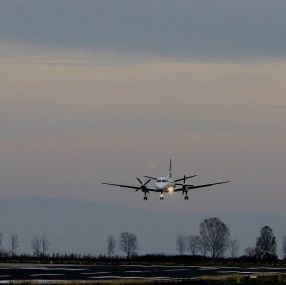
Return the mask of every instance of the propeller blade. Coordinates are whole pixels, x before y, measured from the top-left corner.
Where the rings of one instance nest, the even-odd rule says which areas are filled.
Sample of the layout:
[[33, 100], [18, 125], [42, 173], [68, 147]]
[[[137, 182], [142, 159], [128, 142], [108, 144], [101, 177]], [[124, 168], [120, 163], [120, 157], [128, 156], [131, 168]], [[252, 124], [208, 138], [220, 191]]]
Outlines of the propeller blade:
[[179, 182], [184, 180], [185, 179], [186, 180], [197, 176], [198, 175], [194, 175], [188, 176], [184, 175], [184, 177], [179, 179], [176, 179], [175, 182]]
[[136, 177], [140, 184], [143, 185], [142, 180], [141, 182], [141, 178], [140, 180], [138, 177]]
[[145, 182], [144, 185], [145, 187], [152, 179], [151, 178]]

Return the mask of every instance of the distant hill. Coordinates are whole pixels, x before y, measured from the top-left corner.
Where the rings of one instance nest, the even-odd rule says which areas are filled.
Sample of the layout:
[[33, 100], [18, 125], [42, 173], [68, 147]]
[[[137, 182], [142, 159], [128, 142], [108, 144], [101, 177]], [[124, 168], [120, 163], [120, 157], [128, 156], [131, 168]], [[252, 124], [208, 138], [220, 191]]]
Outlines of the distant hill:
[[[200, 221], [211, 216], [195, 215], [184, 215], [166, 214], [136, 209], [115, 205], [68, 200], [37, 198], [30, 199], [6, 200], [0, 200], [0, 232], [4, 233], [3, 246], [8, 250], [10, 246], [10, 237], [12, 233], [18, 234], [20, 241], [19, 252], [31, 252], [30, 245], [33, 235], [39, 235], [43, 232], [47, 233], [51, 243], [50, 252], [104, 254], [106, 250], [106, 238], [108, 234], [113, 234], [117, 239], [121, 232], [128, 231], [136, 233], [139, 241], [139, 253], [162, 253], [175, 254], [175, 240], [179, 234], [188, 235], [198, 233]], [[261, 227], [267, 224], [271, 227], [279, 241], [285, 235], [286, 215], [262, 213], [254, 214], [212, 214], [227, 224], [230, 229], [232, 236], [238, 239], [240, 246], [240, 254], [243, 254], [245, 248], [253, 245]], [[279, 242], [278, 248], [280, 250], [281, 246]]]

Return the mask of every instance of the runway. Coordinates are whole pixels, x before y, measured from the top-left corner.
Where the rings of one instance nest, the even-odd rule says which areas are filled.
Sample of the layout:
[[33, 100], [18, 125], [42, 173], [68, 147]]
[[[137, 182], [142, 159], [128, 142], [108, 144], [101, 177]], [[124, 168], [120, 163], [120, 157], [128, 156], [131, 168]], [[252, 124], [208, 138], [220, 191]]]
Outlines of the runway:
[[208, 266], [204, 267], [194, 266], [166, 266], [154, 265], [150, 266], [134, 265], [125, 266], [127, 265], [111, 266], [103, 265], [81, 266], [59, 265], [32, 265], [10, 264], [0, 264], [0, 283], [3, 284], [18, 280], [35, 280], [45, 281], [52, 280], [81, 280], [85, 281], [100, 280], [129, 279], [163, 280], [174, 280], [197, 279], [204, 275], [223, 275], [227, 274], [250, 275], [258, 274], [263, 272], [268, 273], [286, 273], [286, 268], [282, 267], [277, 268], [261, 267], [251, 267], [247, 268], [241, 267], [224, 267]]

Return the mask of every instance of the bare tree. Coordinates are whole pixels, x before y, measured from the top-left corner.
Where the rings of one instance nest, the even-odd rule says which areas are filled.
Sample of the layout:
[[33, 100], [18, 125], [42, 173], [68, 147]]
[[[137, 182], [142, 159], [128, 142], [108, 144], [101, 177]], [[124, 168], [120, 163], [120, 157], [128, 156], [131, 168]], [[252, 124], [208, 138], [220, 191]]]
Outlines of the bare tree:
[[108, 235], [107, 240], [107, 252], [109, 257], [111, 257], [114, 253], [116, 246], [116, 242], [115, 238], [111, 235]]
[[16, 250], [18, 249], [19, 245], [19, 239], [18, 235], [14, 234], [12, 234], [11, 237], [11, 256], [15, 256], [16, 254]]
[[286, 236], [283, 237], [282, 246], [282, 252], [283, 250], [284, 259], [286, 259]]
[[179, 235], [176, 240], [176, 248], [178, 252], [179, 255], [183, 255], [185, 252], [187, 248], [186, 237], [182, 235]]
[[262, 257], [269, 255], [274, 256], [276, 256], [277, 246], [277, 242], [272, 230], [269, 226], [263, 226], [265, 227], [261, 228], [260, 235], [261, 236], [257, 237], [255, 251], [256, 249], [257, 254], [258, 254]]
[[48, 251], [49, 245], [50, 247], [50, 242], [48, 241], [48, 237], [47, 233], [43, 233], [42, 235], [41, 242], [41, 252], [42, 256], [46, 256]]
[[49, 245], [50, 247], [50, 241], [49, 243], [47, 233], [43, 233], [41, 237], [34, 235], [32, 239], [31, 245], [33, 252], [34, 256], [38, 257], [42, 256], [46, 256], [48, 251]]
[[35, 235], [34, 235], [31, 242], [31, 247], [33, 251], [33, 255], [36, 257], [39, 257], [41, 254], [41, 238]]
[[125, 253], [126, 253], [126, 257], [129, 258], [135, 254], [136, 254], [136, 250], [138, 249], [138, 241], [136, 235], [132, 233], [128, 232], [123, 232], [125, 233], [121, 233], [119, 242], [119, 246], [121, 250]]
[[1, 255], [5, 254], [5, 250], [3, 246], [2, 247], [3, 239], [3, 234], [1, 231], [0, 236], [0, 255]]
[[0, 236], [0, 247], [2, 248], [3, 237], [3, 233], [1, 231]]
[[207, 250], [211, 252], [211, 256], [214, 258], [218, 258], [223, 256], [226, 249], [228, 248], [229, 242], [230, 233], [228, 228], [219, 218], [215, 217], [213, 218], [205, 219], [200, 225], [200, 235], [203, 245]]
[[233, 238], [234, 239], [230, 239], [229, 244], [230, 252], [230, 256], [233, 258], [237, 257], [237, 253], [239, 248], [239, 245], [237, 239]]
[[252, 257], [252, 258], [256, 256], [256, 252], [255, 247], [247, 247], [245, 250], [245, 254], [250, 257]]
[[189, 251], [190, 251], [193, 256], [197, 255], [201, 250], [202, 248], [202, 244], [201, 239], [199, 235], [192, 235], [187, 238], [187, 247]]
[[200, 236], [201, 243], [201, 247], [200, 251], [202, 256], [206, 256], [209, 251], [209, 247], [207, 241], [202, 239]]

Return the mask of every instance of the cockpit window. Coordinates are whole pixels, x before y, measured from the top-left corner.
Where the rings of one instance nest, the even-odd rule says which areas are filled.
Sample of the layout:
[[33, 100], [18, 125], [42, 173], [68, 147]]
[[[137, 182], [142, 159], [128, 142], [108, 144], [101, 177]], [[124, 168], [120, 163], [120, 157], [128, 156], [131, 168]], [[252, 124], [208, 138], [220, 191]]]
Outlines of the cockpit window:
[[161, 179], [159, 179], [156, 181], [160, 183], [161, 181]]

